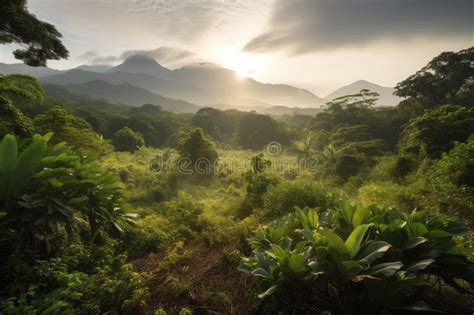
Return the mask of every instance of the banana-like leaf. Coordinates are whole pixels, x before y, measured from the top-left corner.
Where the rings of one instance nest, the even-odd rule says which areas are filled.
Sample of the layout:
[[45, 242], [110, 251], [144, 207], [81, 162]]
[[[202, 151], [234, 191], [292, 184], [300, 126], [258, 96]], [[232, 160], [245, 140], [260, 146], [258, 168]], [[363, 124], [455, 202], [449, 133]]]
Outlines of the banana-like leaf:
[[426, 259], [424, 260], [418, 261], [411, 264], [405, 267], [404, 270], [405, 270], [412, 273], [417, 273], [417, 272], [426, 268], [434, 262], [436, 261], [433, 259]]
[[391, 262], [383, 263], [373, 266], [372, 267], [368, 269], [368, 272], [372, 275], [377, 276], [382, 276], [389, 277], [393, 275], [400, 269], [404, 266], [403, 263], [399, 262]]
[[382, 241], [375, 241], [370, 243], [363, 247], [355, 257], [356, 260], [363, 264], [369, 264], [381, 257], [392, 247], [389, 243]]
[[414, 238], [413, 238], [408, 241], [403, 247], [402, 245], [402, 249], [411, 249], [416, 247], [429, 241], [425, 238], [420, 236]]
[[370, 208], [366, 207], [357, 206], [354, 214], [352, 220], [352, 225], [354, 228], [357, 227], [363, 223], [369, 218], [371, 213]]
[[341, 217], [346, 223], [350, 225], [352, 224], [352, 220], [355, 210], [353, 206], [346, 200], [340, 200], [339, 204], [340, 206], [340, 213]]
[[345, 243], [345, 246], [349, 252], [351, 257], [354, 257], [358, 252], [360, 248], [366, 234], [370, 226], [371, 225], [365, 224], [356, 227], [351, 234], [350, 234]]
[[330, 248], [340, 253], [341, 254], [349, 254], [349, 252], [344, 242], [338, 235], [333, 232], [329, 230], [324, 230], [320, 232], [325, 236], [325, 237], [327, 241]]

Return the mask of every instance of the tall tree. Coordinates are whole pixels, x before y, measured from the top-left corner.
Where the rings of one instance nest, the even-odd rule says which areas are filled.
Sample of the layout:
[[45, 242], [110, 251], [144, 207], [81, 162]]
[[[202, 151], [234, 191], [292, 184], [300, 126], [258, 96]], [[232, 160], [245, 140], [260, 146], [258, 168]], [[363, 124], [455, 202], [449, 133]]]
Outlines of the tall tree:
[[53, 25], [39, 20], [27, 10], [26, 4], [26, 0], [2, 0], [0, 3], [0, 44], [19, 44], [26, 47], [22, 49], [16, 49], [13, 53], [16, 58], [31, 66], [46, 66], [47, 60], [57, 60], [68, 57], [69, 53], [60, 40], [62, 36]]
[[472, 94], [474, 90], [474, 85], [471, 78], [474, 77], [474, 68], [471, 64], [474, 59], [474, 47], [456, 52], [444, 52], [433, 59], [424, 67], [403, 81], [398, 83], [395, 89], [395, 94], [401, 97], [410, 97], [420, 101], [426, 107], [432, 107], [446, 103], [454, 103], [461, 92], [469, 92]]

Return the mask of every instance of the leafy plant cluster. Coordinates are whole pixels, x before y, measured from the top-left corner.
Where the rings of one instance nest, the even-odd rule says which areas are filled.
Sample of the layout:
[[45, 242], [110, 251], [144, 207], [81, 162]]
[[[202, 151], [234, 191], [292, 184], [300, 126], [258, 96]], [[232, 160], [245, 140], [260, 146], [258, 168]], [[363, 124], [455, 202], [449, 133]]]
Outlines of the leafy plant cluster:
[[378, 314], [393, 310], [431, 311], [431, 307], [419, 298], [419, 290], [435, 278], [442, 279], [445, 283], [462, 292], [470, 292], [465, 283], [474, 284], [474, 264], [463, 255], [456, 252], [457, 237], [468, 234], [468, 228], [463, 222], [450, 220], [446, 221], [439, 217], [432, 217], [421, 211], [406, 213], [391, 208], [363, 207], [352, 205], [342, 200], [332, 216], [321, 219], [317, 209], [300, 209], [259, 229], [250, 240], [254, 251], [251, 257], [245, 258], [240, 270], [256, 277], [264, 290], [258, 296], [266, 301], [263, 307], [268, 312], [279, 310], [291, 312], [297, 309], [302, 312], [314, 311], [320, 313], [326, 311], [339, 314]]

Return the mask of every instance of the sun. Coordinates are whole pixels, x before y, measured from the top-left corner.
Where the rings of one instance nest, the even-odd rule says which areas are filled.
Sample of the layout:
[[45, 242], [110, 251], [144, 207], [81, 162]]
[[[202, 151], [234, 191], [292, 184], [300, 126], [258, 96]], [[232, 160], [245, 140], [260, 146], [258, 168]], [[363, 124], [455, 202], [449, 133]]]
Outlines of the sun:
[[258, 73], [263, 71], [266, 65], [265, 60], [260, 56], [253, 54], [243, 52], [237, 49], [234, 50], [230, 49], [219, 49], [216, 54], [216, 59], [222, 66], [235, 72], [236, 76], [239, 78], [245, 78], [254, 77]]

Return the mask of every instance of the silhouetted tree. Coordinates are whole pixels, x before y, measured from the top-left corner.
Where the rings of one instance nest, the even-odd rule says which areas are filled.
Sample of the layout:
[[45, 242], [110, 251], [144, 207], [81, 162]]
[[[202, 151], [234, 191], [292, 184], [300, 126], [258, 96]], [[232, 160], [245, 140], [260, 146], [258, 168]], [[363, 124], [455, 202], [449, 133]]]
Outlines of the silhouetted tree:
[[474, 47], [456, 52], [444, 52], [430, 61], [427, 65], [403, 81], [398, 83], [395, 89], [395, 95], [402, 97], [411, 97], [417, 99], [426, 107], [433, 107], [445, 103], [452, 103], [461, 92], [468, 92], [473, 96], [474, 89], [473, 82], [468, 81], [474, 76], [474, 69], [471, 65], [472, 60], [474, 60]]
[[60, 39], [62, 36], [53, 25], [39, 20], [27, 10], [26, 4], [26, 0], [2, 0], [0, 3], [0, 44], [18, 44], [26, 46], [24, 49], [18, 49], [13, 52], [15, 58], [19, 59], [31, 66], [46, 66], [46, 61], [51, 59], [56, 60], [63, 58], [67, 58], [69, 54], [67, 49], [63, 45]]

